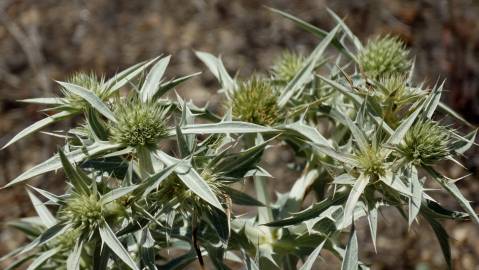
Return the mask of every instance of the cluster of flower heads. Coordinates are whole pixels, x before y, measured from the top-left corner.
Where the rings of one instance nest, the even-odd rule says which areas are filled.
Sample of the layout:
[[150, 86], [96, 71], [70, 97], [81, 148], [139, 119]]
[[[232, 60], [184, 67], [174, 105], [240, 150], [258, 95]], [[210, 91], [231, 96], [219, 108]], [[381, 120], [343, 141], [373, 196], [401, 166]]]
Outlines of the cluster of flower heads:
[[[10, 270], [29, 262], [29, 269], [184, 269], [191, 263], [197, 263], [205, 269], [231, 269], [228, 260], [250, 269], [293, 269], [300, 264], [302, 270], [311, 270], [322, 249], [327, 249], [340, 258], [343, 269], [368, 269], [366, 265], [358, 260], [358, 239], [354, 224], [358, 219], [367, 218], [374, 246], [376, 242], [379, 210], [389, 207], [399, 209], [410, 226], [421, 218], [431, 224], [440, 240], [447, 264], [451, 266], [448, 240], [438, 219], [472, 220], [479, 223], [476, 213], [451, 179], [439, 173], [434, 165], [446, 160], [455, 160], [474, 144], [476, 132], [460, 135], [450, 126], [443, 125], [436, 115], [438, 109], [464, 126], [470, 125], [440, 101], [443, 85], [427, 86], [412, 80], [414, 72], [410, 53], [399, 38], [386, 35], [373, 38], [364, 46], [340, 20], [333, 30], [327, 32], [282, 12], [273, 10], [322, 38], [309, 55], [289, 51], [280, 55], [269, 71], [239, 79], [231, 77], [220, 59], [208, 53], [196, 52], [198, 56], [218, 79], [225, 99], [223, 116], [167, 93], [196, 74], [168, 80], [164, 76], [170, 57], [160, 57], [134, 65], [108, 79], [91, 74], [78, 73], [65, 82], [60, 82], [62, 97], [31, 99], [25, 101], [49, 105], [56, 113], [28, 127], [13, 138], [5, 147], [50, 124], [74, 116], [81, 118], [80, 125], [54, 135], [65, 138], [65, 144], [55, 156], [21, 174], [10, 182], [9, 186], [62, 168], [68, 184], [64, 194], [58, 195], [31, 186], [27, 191], [39, 216], [10, 222], [12, 226], [25, 232], [32, 241], [0, 259], [13, 259]], [[286, 167], [300, 175], [288, 192], [271, 196], [282, 176], [270, 181], [272, 175], [261, 167], [263, 154], [268, 147], [285, 144], [295, 155]], [[428, 190], [431, 181], [456, 199], [465, 212], [447, 210], [433, 199]], [[318, 201], [307, 206], [306, 196], [314, 198]], [[252, 210], [238, 210], [234, 205], [242, 205]], [[343, 233], [349, 233], [348, 242], [344, 241]], [[253, 186], [255, 195], [245, 191]]]

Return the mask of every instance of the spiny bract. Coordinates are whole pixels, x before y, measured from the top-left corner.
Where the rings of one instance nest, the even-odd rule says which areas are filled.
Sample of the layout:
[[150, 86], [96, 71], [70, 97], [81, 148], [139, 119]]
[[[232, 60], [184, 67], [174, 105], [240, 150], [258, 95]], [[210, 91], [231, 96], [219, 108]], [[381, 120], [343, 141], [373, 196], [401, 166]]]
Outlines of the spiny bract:
[[128, 99], [130, 100], [120, 101], [115, 111], [118, 122], [116, 123], [110, 123], [111, 140], [117, 143], [133, 147], [145, 147], [154, 148], [158, 141], [163, 138], [168, 134], [167, 129], [167, 110], [163, 105], [156, 103], [143, 103], [136, 99]]
[[367, 45], [359, 54], [358, 59], [361, 70], [368, 76], [375, 79], [385, 76], [399, 74], [399, 75], [404, 74], [408, 71], [411, 66], [411, 62], [409, 58], [409, 52], [406, 48], [404, 43], [398, 38], [387, 35], [383, 37], [377, 37], [369, 41]]
[[277, 98], [271, 85], [269, 82], [260, 78], [256, 77], [252, 79], [241, 83], [235, 92], [231, 102], [232, 112], [234, 117], [242, 121], [259, 124], [262, 125], [271, 126], [279, 122], [281, 118], [280, 110], [277, 102]]

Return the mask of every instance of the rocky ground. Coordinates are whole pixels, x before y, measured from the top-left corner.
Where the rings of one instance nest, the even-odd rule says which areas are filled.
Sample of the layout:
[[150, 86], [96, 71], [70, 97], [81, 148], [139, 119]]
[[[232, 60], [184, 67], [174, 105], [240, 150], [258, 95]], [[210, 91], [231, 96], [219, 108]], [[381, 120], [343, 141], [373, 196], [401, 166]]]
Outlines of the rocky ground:
[[[204, 70], [203, 66], [194, 58], [193, 50], [202, 50], [221, 55], [230, 71], [239, 71], [238, 76], [247, 76], [253, 72], [266, 70], [276, 56], [285, 49], [307, 52], [318, 42], [315, 38], [264, 8], [264, 5], [284, 10], [328, 30], [333, 25], [325, 10], [326, 6], [336, 11], [363, 40], [372, 35], [390, 32], [401, 36], [416, 55], [418, 76], [433, 84], [438, 79], [447, 78], [447, 90], [444, 100], [474, 124], [479, 124], [479, 3], [474, 0], [420, 0], [416, 1], [384, 0], [306, 0], [232, 1], [210, 0], [113, 1], [103, 0], [2, 0], [0, 4], [0, 146], [22, 128], [42, 117], [38, 106], [16, 103], [18, 99], [59, 94], [53, 79], [61, 80], [78, 70], [99, 72], [108, 76], [129, 65], [160, 54], [172, 54], [173, 58], [167, 74], [178, 76]], [[445, 269], [439, 246], [430, 229], [424, 224], [414, 226], [409, 230], [395, 212], [386, 212], [379, 229], [378, 254], [374, 252], [371, 244], [367, 244], [362, 256], [366, 262], [374, 262], [374, 269]], [[0, 186], [4, 184], [25, 169], [46, 158], [56, 150], [56, 140], [40, 135], [28, 138], [0, 152]], [[445, 223], [453, 242], [453, 255], [455, 269], [479, 269], [479, 228], [468, 222], [459, 224]], [[0, 191], [0, 222], [29, 215], [33, 210], [21, 185]], [[213, 94], [217, 86], [211, 75], [206, 73], [179, 88], [180, 93], [193, 99], [199, 104], [209, 103], [218, 109], [221, 98]], [[463, 160], [472, 175], [460, 184], [468, 199], [479, 203], [478, 165], [479, 159], [476, 148]], [[267, 160], [280, 190], [285, 191], [292, 185], [281, 165], [290, 158], [287, 153], [281, 155], [269, 155]], [[15, 232], [2, 228], [0, 235], [0, 256], [24, 240]], [[31, 183], [53, 191], [62, 189], [60, 174], [39, 177]], [[337, 262], [325, 253], [325, 261], [318, 264], [326, 269], [337, 269]], [[445, 163], [444, 168], [453, 177], [465, 172], [454, 166]], [[453, 209], [458, 207], [443, 194], [433, 194], [445, 199]], [[366, 241], [369, 236], [365, 230], [359, 235]]]

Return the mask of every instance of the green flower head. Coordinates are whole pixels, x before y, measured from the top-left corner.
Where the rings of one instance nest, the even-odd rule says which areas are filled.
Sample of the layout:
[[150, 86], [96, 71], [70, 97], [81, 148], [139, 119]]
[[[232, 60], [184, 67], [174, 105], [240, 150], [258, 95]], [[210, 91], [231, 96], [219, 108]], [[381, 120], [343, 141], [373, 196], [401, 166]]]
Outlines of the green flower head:
[[402, 75], [389, 75], [380, 78], [376, 87], [376, 94], [379, 98], [382, 104], [389, 105], [393, 105], [396, 109], [408, 104], [415, 102], [419, 97], [423, 95], [420, 91], [408, 86], [406, 76]]
[[374, 39], [369, 41], [366, 47], [358, 54], [358, 59], [360, 67], [364, 73], [372, 78], [377, 79], [383, 76], [398, 74], [405, 74], [411, 66], [411, 62], [409, 58], [409, 52], [406, 48], [404, 43], [398, 38], [387, 35], [383, 37], [377, 37]]
[[[67, 80], [68, 83], [74, 84], [82, 87], [94, 93], [98, 97], [102, 100], [108, 99], [108, 92], [105, 85], [105, 81], [103, 77], [99, 78], [95, 73], [89, 73], [79, 72], [74, 74], [69, 78]], [[89, 103], [81, 97], [70, 92], [62, 88], [61, 90], [67, 102], [68, 106], [77, 110], [84, 110], [90, 107]]]
[[303, 55], [289, 51], [284, 51], [281, 55], [276, 61], [272, 67], [273, 79], [280, 83], [286, 83], [292, 80], [299, 71], [304, 63], [305, 59]]
[[110, 123], [111, 140], [114, 142], [133, 147], [143, 147], [154, 148], [159, 140], [167, 136], [167, 110], [163, 105], [156, 103], [143, 103], [134, 97], [133, 99], [122, 100], [114, 111], [118, 121], [117, 123]]
[[104, 211], [102, 203], [99, 201], [95, 195], [82, 195], [74, 194], [67, 202], [66, 206], [60, 212], [60, 218], [64, 221], [68, 222], [76, 228], [88, 229], [92, 230], [96, 228], [103, 222], [104, 218]]
[[381, 153], [379, 147], [372, 146], [363, 151], [360, 151], [357, 155], [357, 159], [361, 168], [366, 175], [374, 176], [378, 177], [379, 176], [383, 176], [385, 173], [385, 165], [384, 167], [385, 159]]
[[234, 117], [242, 121], [268, 126], [272, 126], [280, 121], [281, 117], [280, 109], [277, 103], [277, 98], [271, 84], [266, 80], [255, 77], [254, 78], [240, 84], [238, 89], [235, 92], [230, 103]]
[[446, 127], [439, 125], [438, 123], [431, 120], [425, 120], [416, 123], [405, 135], [403, 144], [400, 147], [400, 151], [405, 155], [408, 160], [426, 165], [431, 165], [440, 160], [446, 158], [449, 154], [450, 135]]

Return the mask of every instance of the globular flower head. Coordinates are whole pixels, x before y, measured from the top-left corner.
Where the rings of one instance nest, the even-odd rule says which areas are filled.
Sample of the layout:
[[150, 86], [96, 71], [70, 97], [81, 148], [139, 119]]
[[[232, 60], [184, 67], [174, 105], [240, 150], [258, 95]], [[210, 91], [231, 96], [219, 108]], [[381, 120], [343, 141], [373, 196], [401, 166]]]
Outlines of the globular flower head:
[[292, 80], [299, 71], [304, 63], [305, 59], [303, 55], [289, 51], [284, 51], [281, 55], [276, 61], [272, 67], [273, 79], [280, 83], [287, 83]]
[[359, 66], [366, 75], [372, 78], [377, 79], [383, 76], [398, 74], [403, 74], [407, 72], [411, 66], [411, 62], [409, 58], [409, 52], [406, 48], [404, 43], [398, 38], [387, 35], [388, 36], [378, 37], [369, 41], [366, 47], [358, 55]]
[[77, 241], [81, 234], [81, 229], [79, 228], [74, 228], [76, 229], [66, 231], [66, 232], [58, 236], [55, 240], [55, 246], [61, 248], [59, 249], [70, 251], [74, 248]]
[[111, 140], [114, 142], [133, 147], [143, 147], [154, 148], [159, 140], [167, 135], [167, 109], [162, 105], [154, 102], [146, 103], [141, 102], [137, 99], [128, 99], [120, 102], [115, 110], [115, 114], [117, 119], [117, 123], [110, 123]]
[[92, 230], [96, 228], [103, 222], [104, 218], [104, 208], [102, 204], [95, 195], [84, 195], [74, 194], [67, 202], [65, 207], [60, 211], [60, 218], [64, 221], [72, 224], [74, 228], [79, 228]]
[[231, 101], [232, 112], [234, 117], [242, 121], [259, 124], [262, 125], [271, 126], [279, 122], [281, 118], [280, 110], [277, 101], [277, 97], [274, 92], [272, 85], [266, 80], [255, 77], [254, 78], [240, 84], [239, 87], [234, 94]]
[[406, 134], [403, 142], [400, 146], [400, 151], [411, 161], [426, 165], [431, 165], [440, 160], [446, 158], [449, 154], [450, 135], [446, 127], [439, 125], [438, 123], [431, 120], [425, 120], [416, 123]]
[[359, 163], [361, 168], [364, 172], [367, 175], [379, 177], [385, 175], [385, 158], [381, 153], [379, 148], [374, 146], [369, 146], [366, 150], [360, 151], [357, 155], [357, 159]]
[[[74, 84], [82, 87], [94, 93], [98, 97], [102, 100], [105, 100], [108, 96], [108, 92], [105, 85], [105, 81], [103, 77], [99, 78], [95, 73], [89, 73], [79, 72], [74, 74], [69, 78], [67, 80], [68, 83]], [[61, 89], [67, 101], [68, 106], [77, 110], [85, 110], [91, 105], [81, 97], [65, 89]]]

